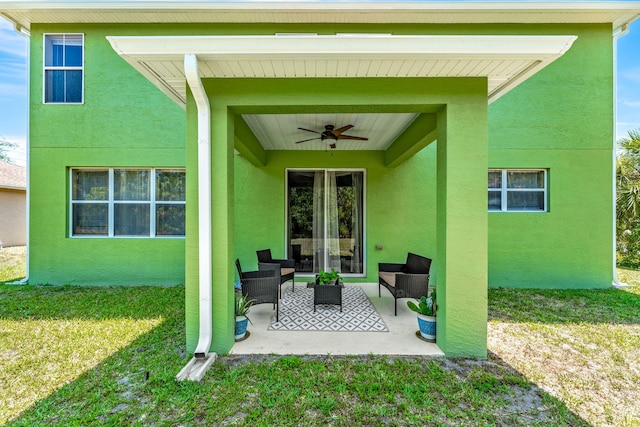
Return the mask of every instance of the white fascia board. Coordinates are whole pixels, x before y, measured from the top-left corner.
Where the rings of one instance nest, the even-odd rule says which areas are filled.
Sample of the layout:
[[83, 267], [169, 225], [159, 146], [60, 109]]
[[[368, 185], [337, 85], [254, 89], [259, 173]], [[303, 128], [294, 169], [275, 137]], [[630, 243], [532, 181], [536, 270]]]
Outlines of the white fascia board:
[[543, 55], [562, 55], [569, 49], [576, 38], [575, 36], [413, 36], [369, 35], [365, 36], [343, 35], [333, 36], [288, 36], [152, 36], [148, 37], [108, 36], [107, 38], [116, 52], [123, 56], [150, 57], [157, 59], [173, 59], [186, 53], [196, 54], [201, 60], [209, 56], [219, 59], [274, 58], [278, 57], [285, 59], [290, 55], [296, 58], [314, 59], [318, 57], [327, 59], [348, 55], [352, 58], [360, 56], [367, 57], [380, 55], [386, 58], [411, 56], [434, 57], [463, 57], [467, 58], [490, 57], [529, 57]]
[[21, 1], [4, 1], [0, 2], [3, 9], [22, 10], [63, 10], [67, 9], [130, 10], [252, 10], [261, 11], [329, 11], [333, 10], [362, 12], [370, 10], [441, 11], [511, 11], [515, 10], [532, 11], [575, 11], [622, 10], [634, 9], [640, 6], [639, 1], [585, 1], [581, 2], [553, 1], [514, 1], [510, 2], [494, 1], [481, 2], [471, 1], [449, 2], [451, 1], [429, 2], [401, 1], [395, 2], [360, 1], [245, 1], [241, 2], [231, 1], [191, 0], [187, 1], [171, 0], [140, 1], [134, 0], [106, 1], [97, 0], [91, 1], [37, 1], [23, 0]]

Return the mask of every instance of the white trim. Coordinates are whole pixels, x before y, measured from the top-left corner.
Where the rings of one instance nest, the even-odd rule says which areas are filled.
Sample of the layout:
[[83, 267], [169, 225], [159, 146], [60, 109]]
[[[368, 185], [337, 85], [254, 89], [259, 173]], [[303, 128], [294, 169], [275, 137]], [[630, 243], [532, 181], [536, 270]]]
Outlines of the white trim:
[[[176, 167], [84, 167], [71, 167], [68, 169], [69, 175], [69, 212], [68, 225], [69, 229], [68, 234], [69, 238], [78, 239], [85, 239], [89, 238], [100, 239], [185, 239], [185, 235], [156, 235], [156, 209], [157, 205], [165, 205], [169, 204], [182, 205], [186, 207], [186, 200], [182, 201], [156, 201], [156, 192], [155, 179], [157, 171], [172, 170], [186, 172], [186, 168]], [[130, 204], [145, 204], [149, 206], [149, 235], [115, 235], [115, 204], [121, 205]], [[115, 200], [114, 195], [114, 174], [115, 170], [126, 170], [149, 171], [149, 200]], [[104, 200], [75, 200], [73, 196], [73, 170], [107, 172], [109, 189], [108, 198]], [[73, 234], [73, 219], [74, 205], [78, 204], [107, 204], [107, 234]]]
[[[84, 97], [85, 89], [84, 85], [85, 79], [85, 37], [84, 33], [43, 33], [42, 50], [42, 71], [43, 69], [42, 78], [42, 103], [46, 105], [80, 105], [84, 104]], [[81, 71], [82, 75], [81, 84], [81, 100], [78, 102], [47, 102], [46, 97], [47, 90], [46, 79], [47, 71]], [[46, 51], [47, 44], [46, 42], [47, 36], [78, 36], [78, 35], [82, 37], [82, 66], [46, 66]]]
[[[488, 212], [531, 213], [548, 213], [548, 169], [536, 168], [529, 168], [503, 169], [489, 168], [487, 172], [501, 172], [501, 188], [488, 188], [488, 192], [499, 192], [501, 196], [501, 210], [489, 209]], [[543, 193], [543, 209], [508, 209], [507, 200], [507, 196], [509, 192], [539, 192]], [[543, 181], [544, 185], [543, 188], [508, 188], [507, 183], [507, 172], [544, 172]]]
[[[578, 37], [570, 35], [522, 36], [461, 35], [453, 36], [368, 34], [318, 35], [296, 34], [289, 36], [106, 36], [114, 50], [169, 97], [184, 108], [186, 99], [184, 80], [175, 75], [175, 64], [185, 54], [196, 54], [202, 65], [200, 78], [244, 78], [357, 77], [487, 77], [491, 83], [487, 101], [492, 102], [563, 55]], [[469, 69], [463, 74], [456, 66], [445, 72], [432, 65], [434, 61], [469, 64]], [[478, 67], [479, 61], [513, 62], [514, 66], [508, 72], [501, 67]], [[390, 73], [368, 65], [375, 61], [390, 61], [395, 71]], [[348, 64], [347, 69], [323, 67], [325, 75], [314, 68], [331, 61]], [[406, 71], [402, 66], [408, 59], [420, 65]], [[252, 63], [251, 74], [237, 64]], [[291, 70], [310, 67], [310, 71], [299, 74]], [[168, 75], [166, 70], [174, 70]], [[271, 64], [263, 69], [265, 63]]]
[[28, 31], [32, 22], [45, 23], [115, 23], [138, 22], [173, 23], [332, 23], [425, 23], [444, 24], [471, 23], [612, 23], [615, 28], [631, 22], [640, 15], [640, 3], [619, 1], [575, 2], [421, 2], [324, 1], [320, 2], [298, 1], [293, 2], [283, 1], [212, 2], [207, 0], [175, 1], [54, 1], [26, 1], [3, 1], [0, 5], [4, 17], [13, 22], [17, 29], [23, 27]]
[[119, 54], [125, 56], [154, 56], [158, 59], [169, 58], [187, 52], [193, 52], [202, 62], [209, 59], [222, 60], [229, 59], [236, 60], [250, 56], [254, 58], [271, 58], [289, 55], [310, 59], [327, 59], [327, 54], [331, 57], [353, 55], [367, 57], [371, 55], [383, 55], [386, 59], [404, 58], [408, 55], [439, 56], [441, 55], [478, 57], [486, 55], [528, 57], [532, 54], [556, 55], [565, 53], [577, 37], [564, 35], [545, 35], [541, 36], [521, 35], [445, 35], [441, 36], [427, 35], [353, 34], [324, 35], [306, 34], [296, 34], [288, 36], [261, 35], [217, 36], [107, 36], [114, 50]]

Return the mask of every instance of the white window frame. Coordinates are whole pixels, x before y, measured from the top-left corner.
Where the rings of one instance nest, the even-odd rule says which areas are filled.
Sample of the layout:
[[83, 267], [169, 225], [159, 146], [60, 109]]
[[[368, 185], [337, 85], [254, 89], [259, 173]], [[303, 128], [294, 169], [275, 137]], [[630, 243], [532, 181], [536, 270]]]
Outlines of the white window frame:
[[[506, 212], [515, 213], [519, 212], [524, 213], [544, 213], [548, 212], [548, 198], [547, 194], [548, 182], [548, 169], [542, 169], [538, 168], [534, 169], [489, 169], [488, 172], [501, 172], [501, 188], [488, 188], [487, 197], [490, 192], [500, 192], [501, 196], [501, 209], [488, 209], [488, 212]], [[509, 192], [543, 192], [543, 209], [508, 209], [507, 202], [507, 196]], [[510, 172], [543, 172], [543, 188], [507, 188], [507, 174]]]
[[[122, 167], [108, 168], [86, 167], [74, 167], [69, 169], [69, 237], [74, 238], [138, 238], [145, 239], [149, 238], [158, 239], [184, 239], [186, 235], [156, 235], [156, 209], [157, 205], [184, 205], [186, 208], [186, 194], [184, 201], [156, 201], [156, 171], [179, 170], [186, 172], [185, 167], [159, 167], [155, 168], [141, 167]], [[115, 235], [115, 204], [149, 204], [150, 210], [149, 216], [150, 222], [149, 235]], [[124, 170], [149, 171], [150, 200], [114, 200], [114, 174], [115, 170]], [[108, 215], [107, 220], [108, 230], [108, 234], [73, 234], [73, 204], [108, 204]], [[109, 188], [107, 200], [73, 200], [73, 172], [78, 170], [83, 171], [108, 171], [108, 182]]]
[[[42, 85], [43, 97], [42, 95], [43, 104], [50, 105], [79, 105], [84, 104], [84, 90], [85, 74], [84, 70], [85, 56], [85, 35], [82, 33], [45, 33], [43, 36], [42, 52], [43, 58], [42, 66], [43, 65]], [[46, 71], [82, 71], [81, 88], [81, 100], [78, 102], [59, 102], [47, 101], [46, 96]], [[46, 47], [47, 45], [46, 40], [47, 36], [82, 36], [82, 66], [46, 66]]]

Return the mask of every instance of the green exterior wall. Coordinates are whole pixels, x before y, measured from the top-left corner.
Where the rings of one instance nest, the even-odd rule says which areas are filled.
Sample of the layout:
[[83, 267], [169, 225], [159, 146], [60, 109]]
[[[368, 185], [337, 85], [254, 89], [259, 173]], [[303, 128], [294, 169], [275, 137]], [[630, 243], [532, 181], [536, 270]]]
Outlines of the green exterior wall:
[[[214, 350], [225, 353], [230, 347], [233, 260], [238, 257], [247, 271], [256, 267], [255, 249], [270, 247], [277, 257], [285, 254], [285, 177], [287, 168], [366, 168], [366, 277], [354, 281], [376, 281], [378, 261], [403, 261], [408, 250], [434, 258], [433, 279], [440, 293], [439, 345], [450, 355], [486, 355], [486, 286], [589, 288], [610, 286], [613, 268], [613, 171], [613, 51], [610, 26], [604, 25], [230, 25], [33, 25], [31, 34], [30, 93], [30, 204], [30, 279], [32, 283], [157, 284], [186, 282], [187, 350], [195, 348], [198, 330], [197, 247], [197, 174], [195, 105], [190, 97], [186, 113], [114, 53], [104, 37], [111, 35], [272, 34], [277, 32], [435, 34], [574, 34], [579, 38], [565, 55], [488, 107], [480, 107], [477, 80], [419, 79], [411, 83], [390, 79], [371, 81], [332, 79], [329, 83], [302, 79], [277, 82], [253, 81], [206, 81], [213, 112], [214, 134], [218, 164], [214, 173], [214, 261], [225, 260], [221, 269], [214, 263]], [[69, 239], [68, 167], [187, 167], [187, 239]], [[252, 160], [229, 150], [238, 113], [419, 111], [438, 115], [438, 143], [432, 143], [407, 159], [394, 152], [390, 168], [383, 152], [265, 152]], [[42, 33], [85, 33], [85, 103], [81, 105], [42, 105]], [[548, 168], [548, 213], [486, 213], [486, 168]], [[466, 238], [477, 257], [466, 264], [460, 244]], [[244, 128], [238, 127], [242, 144], [254, 144]], [[466, 190], [456, 191], [455, 183], [464, 183]], [[470, 117], [468, 124], [458, 121], [458, 117]], [[247, 154], [246, 147], [238, 145], [239, 152]]]
[[613, 53], [610, 27], [605, 25], [587, 27], [569, 27], [569, 31], [579, 36], [570, 50], [561, 58], [489, 107], [489, 166], [493, 168], [548, 168], [548, 213], [489, 213], [489, 286], [536, 288], [595, 288], [611, 286], [614, 263], [613, 204]]
[[[184, 283], [184, 260], [185, 240], [181, 238], [158, 239], [146, 238], [69, 238], [69, 167], [185, 167], [185, 112], [117, 56], [104, 37], [113, 32], [107, 28], [95, 26], [34, 26], [31, 33], [30, 96], [30, 254], [29, 265], [30, 283], [67, 284], [171, 284]], [[85, 86], [84, 105], [43, 105], [42, 100], [42, 41], [45, 32], [85, 32]]]

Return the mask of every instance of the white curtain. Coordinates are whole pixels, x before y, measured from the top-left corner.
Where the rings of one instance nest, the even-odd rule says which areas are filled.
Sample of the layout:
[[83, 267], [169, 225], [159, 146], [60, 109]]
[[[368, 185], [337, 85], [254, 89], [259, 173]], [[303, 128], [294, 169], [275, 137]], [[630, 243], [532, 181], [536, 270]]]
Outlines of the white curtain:
[[336, 180], [336, 172], [330, 170], [327, 174], [327, 239], [329, 259], [329, 269], [333, 269], [338, 272], [341, 272], [340, 253], [340, 238], [339, 231], [338, 208], [338, 198]]
[[324, 243], [325, 233], [324, 214], [325, 206], [324, 202], [325, 198], [324, 193], [325, 188], [324, 179], [324, 171], [316, 171], [314, 175], [313, 192], [313, 222], [312, 226], [313, 258], [313, 271], [316, 272], [324, 268], [324, 252], [325, 254]]
[[352, 206], [352, 229], [353, 253], [351, 265], [351, 273], [362, 273], [362, 243], [363, 201], [363, 176], [362, 172], [354, 172], [352, 175], [352, 183], [354, 200]]

